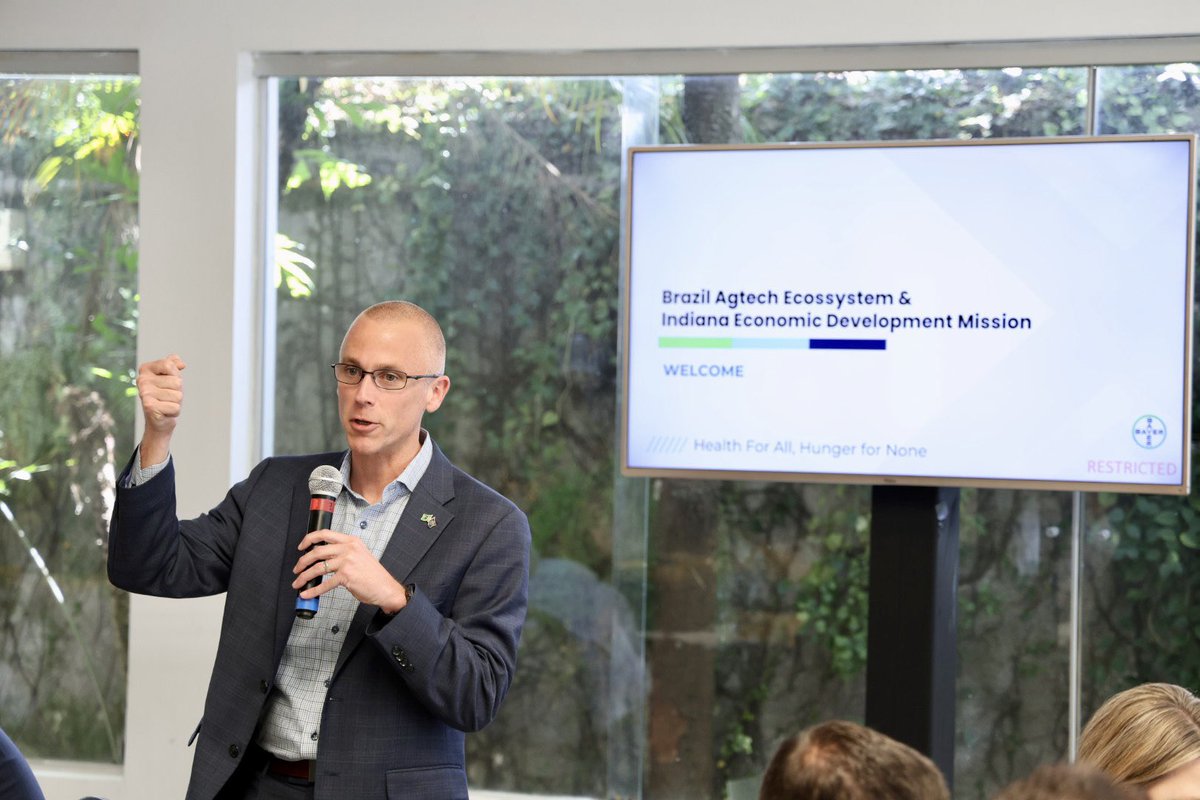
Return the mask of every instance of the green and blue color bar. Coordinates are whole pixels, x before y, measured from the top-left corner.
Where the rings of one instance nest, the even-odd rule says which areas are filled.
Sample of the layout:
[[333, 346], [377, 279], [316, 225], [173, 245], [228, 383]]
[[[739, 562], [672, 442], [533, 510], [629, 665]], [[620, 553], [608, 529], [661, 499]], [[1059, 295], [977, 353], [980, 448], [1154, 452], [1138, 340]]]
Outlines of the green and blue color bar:
[[722, 349], [775, 349], [798, 350], [886, 350], [886, 339], [781, 338], [688, 337], [659, 337], [659, 348]]

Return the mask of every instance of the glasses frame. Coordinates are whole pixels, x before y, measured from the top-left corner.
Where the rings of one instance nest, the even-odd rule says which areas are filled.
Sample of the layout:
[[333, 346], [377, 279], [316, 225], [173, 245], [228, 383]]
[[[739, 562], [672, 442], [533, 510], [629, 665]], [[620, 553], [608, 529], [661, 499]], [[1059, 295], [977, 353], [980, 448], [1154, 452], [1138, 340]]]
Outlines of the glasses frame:
[[[388, 368], [383, 368], [375, 370], [366, 370], [355, 364], [344, 362], [337, 362], [329, 366], [334, 370], [335, 380], [342, 385], [355, 386], [360, 385], [366, 376], [370, 374], [373, 385], [384, 391], [400, 391], [407, 387], [408, 381], [426, 378], [436, 378], [441, 377], [443, 373], [435, 374], [410, 375], [400, 370]], [[404, 382], [398, 387], [382, 385], [375, 376], [381, 373], [391, 373], [404, 377]], [[338, 367], [349, 367], [358, 370], [360, 374], [357, 381], [345, 381], [338, 377]]]

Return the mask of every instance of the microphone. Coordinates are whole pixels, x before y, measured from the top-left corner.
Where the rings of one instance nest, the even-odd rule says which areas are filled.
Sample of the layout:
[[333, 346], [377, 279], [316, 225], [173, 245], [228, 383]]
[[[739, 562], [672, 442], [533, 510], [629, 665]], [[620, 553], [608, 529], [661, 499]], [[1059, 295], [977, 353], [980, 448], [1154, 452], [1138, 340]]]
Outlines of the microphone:
[[[330, 528], [336, 500], [342, 489], [343, 484], [340, 470], [330, 465], [321, 465], [314, 469], [310, 475], [308, 483], [311, 495], [309, 519], [307, 533]], [[296, 617], [303, 619], [311, 619], [318, 613], [319, 597], [307, 599], [296, 596]], [[302, 591], [314, 588], [323, 581], [322, 575], [307, 582]]]

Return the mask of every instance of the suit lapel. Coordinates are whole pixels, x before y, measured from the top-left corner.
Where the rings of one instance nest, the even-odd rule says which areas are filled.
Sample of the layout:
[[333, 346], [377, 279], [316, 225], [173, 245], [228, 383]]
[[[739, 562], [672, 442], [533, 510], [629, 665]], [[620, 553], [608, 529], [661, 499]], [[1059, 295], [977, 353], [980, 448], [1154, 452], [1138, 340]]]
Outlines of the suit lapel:
[[[453, 496], [453, 483], [450, 463], [434, 443], [431, 462], [410, 498], [380, 558], [380, 562], [396, 580], [406, 584], [412, 572], [435, 542], [449, 526], [455, 515], [444, 506]], [[335, 678], [350, 654], [360, 643], [370, 620], [378, 610], [375, 606], [360, 604], [352, 621], [333, 673]], [[424, 521], [432, 519], [434, 524]]]

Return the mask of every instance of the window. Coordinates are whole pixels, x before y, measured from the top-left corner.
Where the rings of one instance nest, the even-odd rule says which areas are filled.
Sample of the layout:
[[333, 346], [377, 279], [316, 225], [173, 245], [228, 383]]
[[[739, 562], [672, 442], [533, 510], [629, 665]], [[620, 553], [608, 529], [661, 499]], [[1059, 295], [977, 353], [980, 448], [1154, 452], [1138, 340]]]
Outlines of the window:
[[27, 756], [121, 763], [123, 756], [126, 668], [127, 596], [109, 586], [105, 571], [107, 519], [120, 459], [131, 450], [134, 406], [131, 401], [136, 319], [138, 156], [137, 80], [129, 77], [32, 78], [0, 76], [0, 375], [0, 564], [5, 576], [0, 582], [0, 723]]
[[[863, 718], [869, 493], [864, 487], [623, 479], [616, 474], [622, 152], [632, 144], [1003, 137], [1085, 134], [1090, 129], [1087, 68], [574, 78], [306, 78], [273, 80], [278, 100], [278, 223], [274, 264], [273, 449], [284, 454], [342, 447], [328, 364], [353, 314], [379, 299], [407, 298], [429, 309], [446, 328], [454, 390], [427, 425], [451, 459], [517, 501], [530, 514], [535, 546], [529, 617], [516, 681], [498, 721], [467, 741], [472, 787], [578, 796], [755, 797], [758, 777], [780, 739], [829, 717]], [[971, 489], [963, 493], [959, 600], [957, 796], [983, 797], [1041, 763], [1067, 756], [1072, 504], [1069, 494]], [[1188, 593], [1151, 590], [1131, 605], [1123, 588], [1166, 566], [1174, 582], [1200, 574], [1195, 515], [1186, 499], [1098, 496], [1087, 501], [1089, 616], [1084, 669], [1094, 705], [1129, 681], [1164, 677], [1149, 666], [1170, 666], [1182, 681], [1200, 670], [1194, 635], [1168, 660], [1139, 662], [1127, 636], [1174, 607], [1170, 631], [1184, 639]], [[1099, 131], [1197, 129], [1195, 65], [1102, 70]], [[1147, 549], [1127, 523], [1135, 511], [1167, 544]]]
[[[1112, 694], [1142, 681], [1163, 680], [1195, 689], [1200, 686], [1200, 635], [1191, 599], [1200, 591], [1200, 535], [1198, 531], [1195, 483], [1191, 497], [1171, 500], [1141, 496], [1101, 494], [1088, 498], [1085, 516], [1085, 598], [1082, 683], [1086, 707], [1090, 713]], [[1097, 130], [1102, 133], [1200, 133], [1200, 64], [1185, 63], [1101, 68], [1098, 72]], [[1193, 448], [1197, 437], [1195, 391], [1193, 387]], [[1131, 286], [1131, 302], [1138, 302], [1135, 279]], [[1198, 349], [1192, 340], [1193, 360]], [[1193, 477], [1197, 455], [1193, 451]]]

